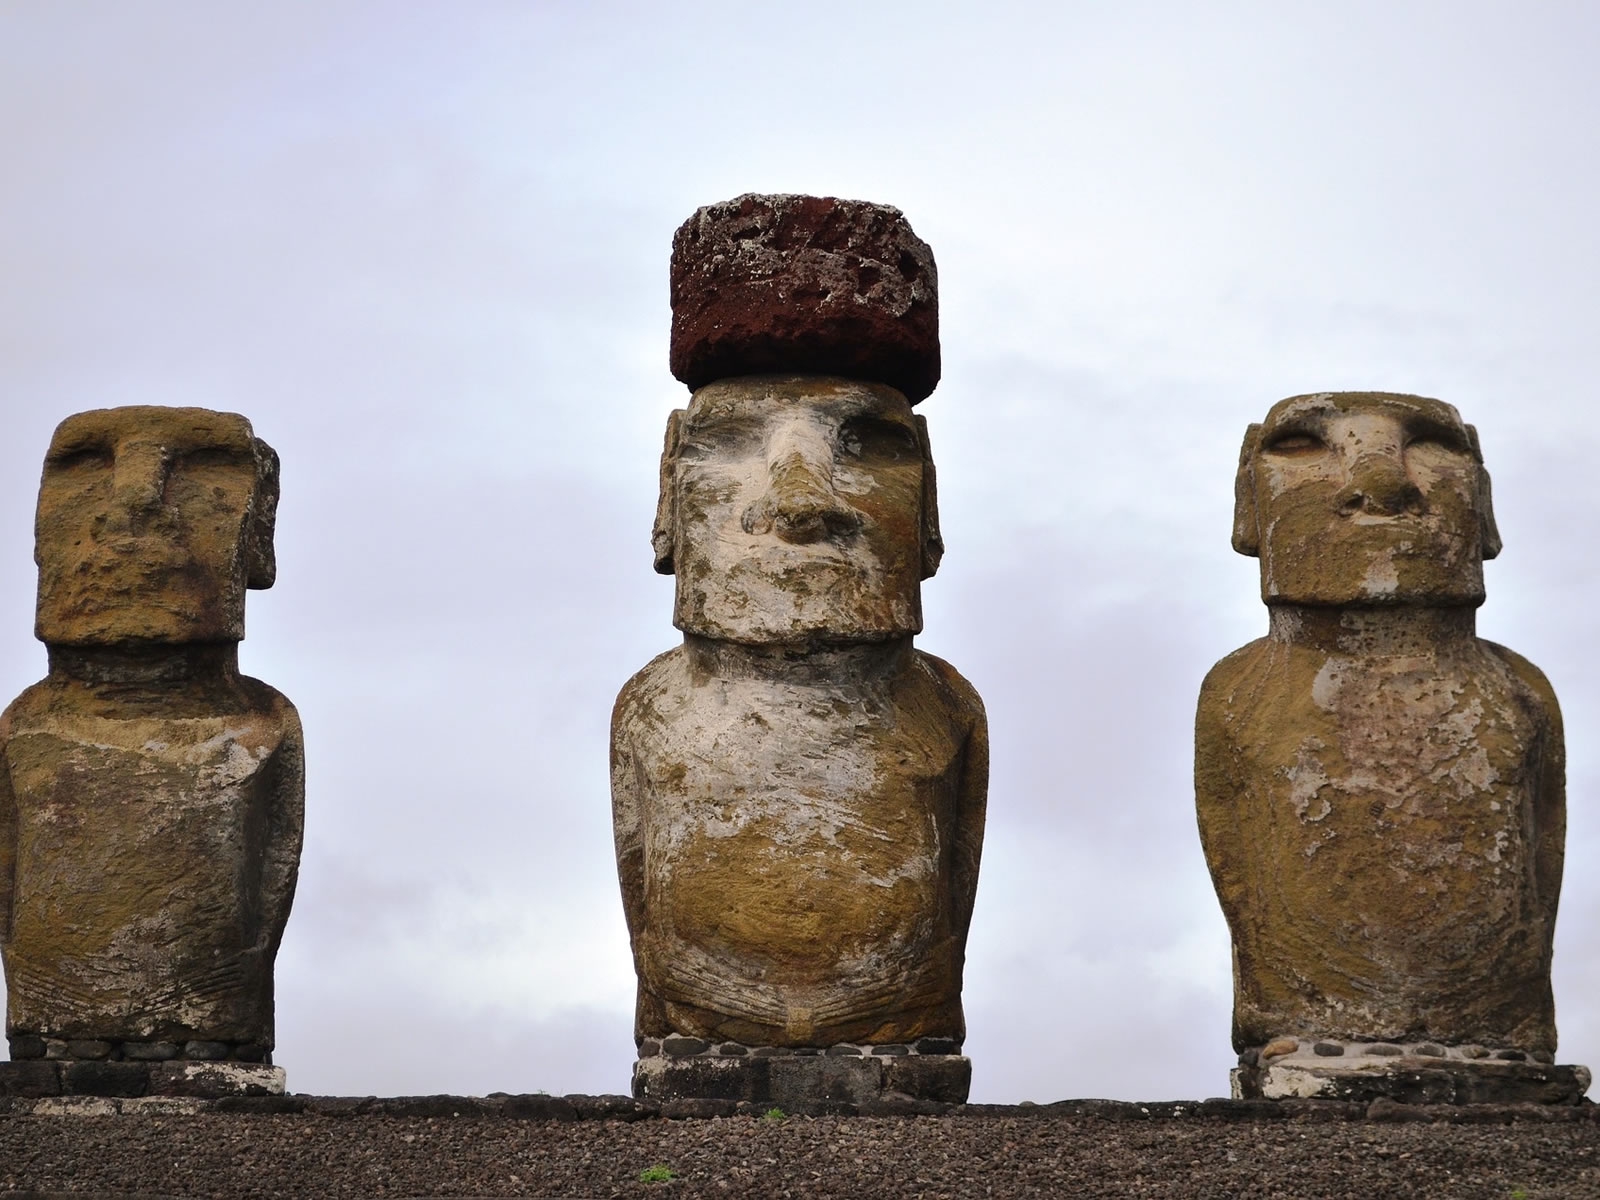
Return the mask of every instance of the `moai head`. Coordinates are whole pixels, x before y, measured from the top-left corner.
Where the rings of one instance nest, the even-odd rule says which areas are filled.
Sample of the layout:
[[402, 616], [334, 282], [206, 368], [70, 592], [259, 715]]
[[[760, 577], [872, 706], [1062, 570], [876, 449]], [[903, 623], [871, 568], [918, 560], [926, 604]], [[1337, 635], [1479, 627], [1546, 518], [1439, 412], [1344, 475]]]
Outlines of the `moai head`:
[[686, 633], [750, 644], [801, 644], [882, 640], [921, 631], [920, 580], [934, 574], [942, 553], [927, 425], [911, 408], [931, 392], [939, 377], [936, 274], [931, 252], [894, 208], [829, 198], [749, 195], [698, 210], [675, 234], [672, 264], [672, 370], [695, 393], [688, 408], [671, 414], [661, 466], [661, 494], [653, 536], [657, 571], [677, 575], [674, 623]]
[[36, 517], [36, 560], [39, 570], [35, 636], [48, 644], [82, 646], [240, 641], [244, 636], [244, 589], [271, 587], [275, 574], [273, 532], [278, 496], [278, 457], [241, 415], [191, 408], [136, 406], [85, 412], [67, 418], [56, 430], [46, 457]]
[[1233, 545], [1239, 553], [1260, 557], [1263, 602], [1324, 606], [1479, 605], [1484, 599], [1482, 562], [1497, 555], [1501, 546], [1492, 511], [1489, 476], [1484, 467], [1475, 428], [1463, 423], [1455, 407], [1437, 400], [1392, 393], [1320, 393], [1284, 399], [1246, 433], [1238, 467]]

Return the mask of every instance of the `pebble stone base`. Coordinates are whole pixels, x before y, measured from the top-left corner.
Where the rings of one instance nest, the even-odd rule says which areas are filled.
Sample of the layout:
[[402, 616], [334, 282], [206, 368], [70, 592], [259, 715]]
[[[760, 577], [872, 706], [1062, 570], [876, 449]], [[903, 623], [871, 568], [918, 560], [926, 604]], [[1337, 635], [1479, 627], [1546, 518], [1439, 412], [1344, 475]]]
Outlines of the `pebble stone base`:
[[632, 1093], [637, 1100], [661, 1102], [692, 1099], [766, 1104], [792, 1111], [817, 1103], [865, 1104], [885, 1099], [963, 1104], [970, 1090], [971, 1064], [953, 1038], [924, 1038], [909, 1044], [869, 1045], [842, 1044], [826, 1047], [756, 1047], [730, 1042], [714, 1043], [692, 1037], [670, 1036], [662, 1039], [642, 1038], [632, 1080]]
[[1548, 1053], [1470, 1045], [1446, 1046], [1436, 1043], [1351, 1042], [1284, 1037], [1240, 1055], [1240, 1066], [1231, 1072], [1233, 1098], [1243, 1100], [1309, 1099], [1366, 1102], [1384, 1099], [1413, 1104], [1505, 1104], [1576, 1105], [1582, 1103], [1592, 1078], [1588, 1067], [1556, 1064]]

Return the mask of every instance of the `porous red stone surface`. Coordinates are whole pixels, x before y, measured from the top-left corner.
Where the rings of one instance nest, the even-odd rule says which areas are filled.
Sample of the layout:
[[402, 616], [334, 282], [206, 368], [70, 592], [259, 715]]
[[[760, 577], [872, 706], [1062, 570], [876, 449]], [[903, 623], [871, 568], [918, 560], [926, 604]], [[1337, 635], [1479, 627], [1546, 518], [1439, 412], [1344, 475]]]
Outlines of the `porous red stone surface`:
[[825, 374], [890, 384], [916, 403], [931, 393], [940, 377], [936, 267], [930, 247], [915, 235], [900, 210], [885, 205], [826, 197], [748, 194], [697, 210], [674, 234], [671, 266], [672, 325], [670, 363], [673, 375], [692, 389], [731, 376], [777, 373]]

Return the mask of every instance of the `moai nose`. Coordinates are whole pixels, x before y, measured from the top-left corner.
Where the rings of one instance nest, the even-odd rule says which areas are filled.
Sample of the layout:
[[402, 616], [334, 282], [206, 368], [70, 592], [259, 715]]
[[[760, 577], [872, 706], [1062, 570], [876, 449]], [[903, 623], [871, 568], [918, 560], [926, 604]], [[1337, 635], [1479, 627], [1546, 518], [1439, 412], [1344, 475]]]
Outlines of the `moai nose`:
[[1403, 513], [1420, 513], [1423, 509], [1422, 493], [1409, 477], [1399, 454], [1382, 453], [1361, 456], [1352, 468], [1349, 481], [1336, 496], [1335, 505], [1341, 515], [1350, 516], [1363, 512], [1379, 515], [1393, 516]]
[[769, 484], [765, 493], [745, 511], [742, 522], [744, 529], [751, 533], [775, 533], [781, 540], [794, 544], [809, 544], [852, 533], [862, 524], [860, 514], [840, 501], [833, 490], [829, 471], [803, 453], [792, 451], [777, 456], [769, 469]]
[[114, 532], [136, 532], [147, 516], [161, 507], [164, 494], [168, 463], [165, 451], [159, 445], [120, 447], [115, 459], [112, 494], [107, 519], [108, 528]]

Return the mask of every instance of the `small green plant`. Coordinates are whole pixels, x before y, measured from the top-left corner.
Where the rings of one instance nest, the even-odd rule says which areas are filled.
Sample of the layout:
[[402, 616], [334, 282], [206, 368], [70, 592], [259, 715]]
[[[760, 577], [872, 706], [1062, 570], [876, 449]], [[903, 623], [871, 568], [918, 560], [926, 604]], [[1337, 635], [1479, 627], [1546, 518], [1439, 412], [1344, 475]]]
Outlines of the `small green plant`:
[[662, 1164], [656, 1164], [642, 1170], [639, 1175], [639, 1181], [643, 1183], [660, 1183], [672, 1181], [675, 1177], [675, 1173], [669, 1166]]
[[780, 1107], [775, 1106], [768, 1109], [763, 1115], [763, 1120], [774, 1121], [782, 1121], [786, 1115]]
[[1529, 1200], [1529, 1195], [1525, 1188], [1517, 1187], [1511, 1191], [1509, 1200]]

